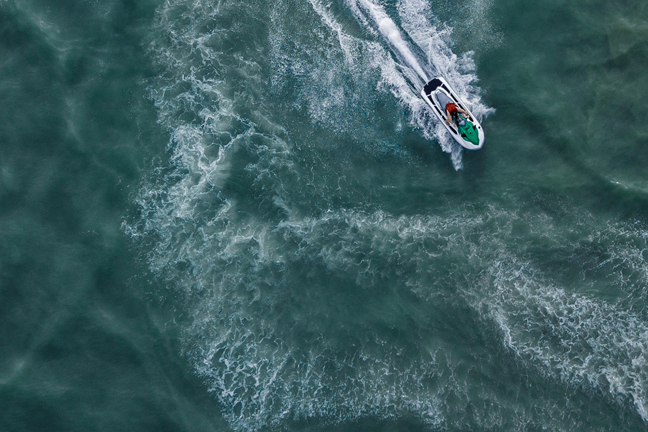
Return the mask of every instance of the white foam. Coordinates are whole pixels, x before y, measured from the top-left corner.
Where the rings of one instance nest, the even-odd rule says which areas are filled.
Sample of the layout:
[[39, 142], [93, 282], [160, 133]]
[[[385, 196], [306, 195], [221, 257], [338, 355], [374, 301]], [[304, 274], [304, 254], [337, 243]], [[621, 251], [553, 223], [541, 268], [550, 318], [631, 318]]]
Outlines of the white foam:
[[[409, 67], [413, 68], [422, 80], [423, 85], [429, 80], [428, 75], [424, 72], [417, 59], [409, 48], [408, 44], [404, 41], [398, 28], [392, 19], [386, 13], [383, 8], [375, 4], [368, 0], [358, 0], [357, 4], [361, 6], [363, 9], [367, 10], [381, 33], [391, 44], [397, 52], [405, 61]], [[422, 85], [417, 86], [422, 88]]]
[[493, 318], [503, 332], [505, 345], [523, 359], [538, 367], [545, 373], [578, 386], [598, 389], [624, 404], [624, 397], [629, 397], [641, 417], [647, 421], [648, 396], [646, 385], [648, 381], [648, 325], [638, 316], [601, 301], [565, 291], [546, 280], [531, 265], [504, 253], [489, 271], [493, 278], [493, 290], [486, 302]]
[[336, 21], [331, 13], [324, 7], [320, 1], [316, 0], [308, 0], [315, 11], [321, 18], [324, 24], [329, 28], [336, 33], [339, 43], [339, 45], [343, 52], [346, 62], [350, 65], [355, 63], [355, 60], [357, 43], [352, 37], [345, 33], [343, 27]]
[[451, 153], [453, 165], [459, 170], [462, 166], [462, 148], [450, 136], [442, 125], [432, 118], [428, 108], [420, 98], [420, 90], [431, 76], [443, 75], [466, 102], [471, 110], [480, 120], [495, 111], [481, 101], [479, 88], [475, 85], [477, 78], [474, 72], [475, 66], [471, 51], [459, 57], [451, 50], [451, 30], [436, 23], [428, 4], [421, 0], [404, 0], [398, 3], [398, 10], [402, 25], [407, 34], [425, 55], [426, 65], [422, 65], [392, 19], [388, 16], [383, 7], [369, 0], [347, 0], [347, 4], [359, 22], [371, 29], [376, 26], [379, 32], [390, 45], [396, 58], [402, 61], [403, 65], [396, 62], [389, 53], [373, 48], [377, 54], [374, 58], [373, 65], [381, 70], [382, 82], [411, 112], [411, 123], [421, 130], [427, 139], [436, 139], [445, 152]]
[[[151, 270], [170, 277], [188, 297], [182, 313], [191, 318], [183, 328], [184, 352], [222, 405], [224, 417], [235, 430], [255, 431], [270, 426], [281, 427], [285, 421], [313, 418], [332, 423], [372, 416], [386, 420], [412, 414], [435, 429], [452, 427], [445, 400], [454, 396], [474, 406], [488, 405], [487, 420], [474, 420], [484, 428], [497, 429], [513, 407], [492, 402], [494, 397], [458, 371], [452, 348], [437, 340], [420, 345], [415, 356], [403, 356], [398, 341], [381, 336], [373, 327], [355, 329], [352, 337], [341, 338], [329, 321], [312, 312], [321, 305], [315, 288], [299, 287], [316, 298], [292, 299], [294, 280], [288, 279], [304, 266], [324, 267], [329, 277], [343, 277], [368, 293], [386, 279], [395, 290], [419, 295], [428, 314], [451, 306], [435, 286], [436, 282], [457, 287], [456, 298], [465, 298], [473, 311], [501, 329], [502, 344], [528, 367], [573, 386], [596, 389], [623, 404], [628, 397], [641, 417], [646, 418], [647, 349], [648, 329], [643, 318], [616, 305], [560, 288], [536, 269], [520, 252], [506, 250], [512, 223], [523, 221], [546, 242], [559, 244], [575, 230], [586, 233], [576, 238], [612, 245], [606, 259], [595, 262], [593, 267], [609, 268], [621, 285], [628, 286], [624, 274], [627, 265], [645, 285], [648, 275], [642, 253], [648, 236], [645, 231], [615, 223], [593, 234], [591, 217], [578, 217], [586, 224], [559, 229], [547, 215], [518, 215], [493, 206], [485, 211], [455, 209], [442, 216], [394, 216], [384, 211], [330, 210], [302, 217], [283, 190], [287, 184], [275, 174], [292, 165], [294, 157], [288, 145], [276, 137], [255, 148], [259, 159], [245, 167], [285, 216], [280, 221], [241, 213], [234, 198], [223, 196], [216, 186], [228, 178], [233, 150], [252, 137], [263, 137], [252, 128], [228, 141], [217, 154], [207, 154], [203, 128], [163, 116], [173, 122], [172, 157], [174, 170], [159, 187], [144, 190], [139, 200], [144, 216], [139, 226], [125, 228], [134, 236], [155, 236], [156, 242], [150, 257]], [[552, 412], [554, 400], [536, 408], [541, 416], [559, 417], [562, 411]], [[443, 274], [439, 258], [455, 264], [458, 274]], [[214, 211], [206, 218], [200, 204], [217, 197]], [[222, 104], [225, 113], [235, 118], [236, 104]], [[163, 109], [179, 109], [173, 103], [161, 102]], [[180, 99], [184, 102], [197, 100], [195, 95]], [[189, 270], [175, 271], [179, 263]], [[372, 316], [382, 325], [385, 317]], [[195, 111], [190, 103], [182, 108]], [[324, 311], [333, 315], [335, 307]]]
[[[259, 81], [261, 66], [250, 57], [232, 55], [227, 31], [209, 20], [238, 17], [245, 5], [176, 0], [161, 7], [157, 23], [162, 36], [152, 49], [164, 72], [151, 84], [151, 95], [159, 111], [160, 122], [169, 132], [169, 165], [160, 168], [138, 197], [141, 219], [123, 226], [128, 235], [153, 242], [148, 258], [151, 271], [172, 281], [183, 295], [178, 305], [184, 353], [222, 405], [224, 417], [235, 430], [252, 431], [310, 417], [333, 423], [369, 416], [387, 420], [412, 415], [436, 429], [470, 429], [446, 401], [455, 399], [477, 411], [469, 420], [482, 429], [502, 430], [502, 422], [513, 410], [523, 426], [529, 417], [559, 419], [563, 412], [550, 400], [528, 415], [518, 400], [500, 402], [483, 382], [461, 370], [461, 359], [453, 358], [455, 340], [444, 342], [442, 328], [420, 328], [410, 340], [409, 327], [397, 327], [386, 314], [356, 308], [370, 316], [350, 332], [335, 326], [334, 315], [352, 303], [325, 296], [340, 280], [352, 288], [332, 293], [341, 296], [366, 293], [367, 299], [384, 290], [417, 298], [420, 316], [432, 316], [465, 301], [477, 316], [500, 327], [502, 344], [530, 369], [564, 381], [567, 387], [588, 386], [621, 401], [629, 397], [640, 415], [646, 419], [646, 321], [635, 311], [585, 292], [571, 292], [533, 267], [526, 248], [510, 246], [511, 224], [522, 223], [550, 250], [573, 249], [574, 254], [585, 241], [611, 245], [604, 259], [588, 261], [584, 273], [601, 270], [610, 275], [605, 282], [628, 290], [628, 297], [648, 283], [644, 254], [647, 232], [615, 222], [592, 233], [595, 222], [579, 216], [582, 226], [557, 227], [546, 214], [520, 215], [493, 205], [483, 210], [435, 207], [436, 215], [393, 215], [385, 211], [319, 207], [318, 195], [326, 191], [315, 164], [305, 163], [282, 126], [274, 123], [271, 108], [250, 109], [248, 99], [260, 98], [255, 87], [242, 95], [233, 75], [226, 77], [224, 71], [236, 64], [245, 80]], [[346, 46], [321, 65], [312, 63], [308, 46], [293, 45], [304, 57], [293, 61], [278, 29], [271, 30], [273, 64], [300, 77], [319, 77], [332, 95], [322, 111], [311, 111], [322, 125], [350, 100], [331, 65], [352, 70], [348, 76], [367, 82], [366, 69], [379, 72], [378, 90], [392, 93], [411, 113], [411, 120], [428, 137], [443, 139], [404, 70], [380, 41], [349, 37], [329, 10], [315, 0], [308, 4], [330, 33], [315, 36]], [[488, 109], [481, 104], [471, 73], [471, 56], [455, 57], [448, 45], [449, 30], [436, 30], [431, 17], [410, 16], [418, 4], [401, 2], [398, 7], [404, 29], [418, 47], [428, 46], [428, 64], [443, 68], [476, 111]], [[403, 333], [393, 339], [378, 330], [392, 326]], [[400, 310], [393, 314], [417, 322], [420, 317]], [[371, 27], [375, 21], [362, 14], [357, 19]], [[244, 192], [228, 191], [227, 186], [245, 187]], [[476, 376], [489, 375], [477, 365]], [[305, 100], [322, 96], [306, 92]], [[176, 6], [186, 6], [179, 15]]]
[[[363, 40], [349, 35], [328, 8], [319, 0], [309, 0], [310, 5], [320, 17], [324, 26], [334, 34], [344, 55], [344, 65], [331, 67], [329, 54], [325, 70], [319, 71], [318, 66], [312, 63], [307, 65], [294, 58], [294, 53], [283, 53], [279, 46], [286, 43], [282, 31], [274, 32], [273, 55], [280, 63], [279, 67], [285, 70], [285, 65], [293, 63], [292, 75], [310, 75], [312, 84], [303, 86], [303, 96], [308, 102], [309, 110], [314, 119], [336, 130], [341, 126], [357, 130], [357, 125], [345, 125], [338, 113], [347, 111], [349, 102], [357, 105], [365, 99], [372, 99], [372, 95], [359, 93], [366, 85], [368, 69], [379, 70], [381, 77], [377, 87], [393, 94], [410, 113], [410, 123], [421, 131], [426, 139], [437, 140], [444, 151], [451, 153], [454, 167], [460, 170], [462, 149], [436, 121], [420, 96], [420, 90], [430, 76], [444, 75], [466, 101], [475, 115], [480, 119], [493, 112], [480, 99], [479, 90], [475, 85], [474, 65], [471, 52], [458, 57], [450, 49], [451, 41], [449, 29], [437, 30], [437, 26], [431, 24], [432, 17], [428, 7], [423, 4], [404, 3], [399, 5], [401, 20], [409, 35], [426, 54], [426, 66], [422, 64], [410, 45], [403, 37], [399, 28], [380, 5], [369, 0], [347, 0], [346, 4], [366, 31], [379, 40]], [[356, 89], [335, 88], [340, 85], [326, 74], [334, 71], [337, 78], [351, 73], [356, 83]], [[319, 90], [322, 83], [328, 83], [326, 93]], [[385, 41], [391, 51], [385, 49], [381, 41]], [[421, 19], [421, 14], [431, 17]], [[302, 65], [298, 70], [294, 65]], [[414, 13], [418, 6], [418, 14]]]
[[492, 114], [494, 110], [483, 103], [480, 96], [480, 89], [476, 86], [477, 78], [472, 52], [467, 52], [458, 57], [452, 50], [451, 29], [437, 22], [430, 9], [429, 3], [422, 0], [401, 0], [398, 4], [398, 11], [404, 29], [421, 50], [425, 53], [429, 67], [433, 69], [435, 74], [444, 76], [463, 100], [467, 103], [472, 112], [481, 120], [488, 115]]
[[[621, 304], [610, 303], [557, 287], [529, 262], [506, 250], [504, 238], [490, 234], [487, 238], [477, 240], [480, 245], [486, 271], [477, 291], [474, 286], [462, 291], [477, 312], [487, 308], [490, 317], [501, 329], [504, 344], [526, 362], [549, 376], [558, 378], [574, 386], [596, 389], [624, 405], [628, 400], [645, 421], [648, 407], [648, 326], [644, 316], [623, 309]], [[359, 250], [375, 250], [377, 255], [392, 253], [399, 257], [405, 254], [403, 247], [408, 247], [407, 261], [420, 262], [423, 269], [429, 257], [471, 249], [470, 233], [488, 224], [490, 218], [510, 217], [493, 208], [488, 218], [453, 218], [449, 219], [412, 217], [395, 219], [382, 212], [369, 215], [351, 212], [329, 213], [317, 220], [290, 222], [290, 229], [307, 238], [325, 237], [329, 232], [349, 245], [365, 236], [374, 239], [370, 248], [366, 245], [351, 247], [316, 247], [333, 272], [348, 271], [354, 268], [363, 269], [357, 255]], [[648, 280], [648, 265], [644, 257], [648, 235], [648, 231], [625, 224], [612, 224], [593, 234], [590, 227], [594, 220], [582, 228], [588, 240], [610, 245], [601, 259], [593, 263], [582, 261], [583, 272], [599, 270], [612, 272], [606, 281], [610, 286], [629, 291], [626, 295], [645, 295], [644, 287]], [[545, 226], [550, 221], [541, 215], [526, 222], [532, 226], [539, 224], [540, 233], [548, 230], [547, 240], [564, 242], [566, 235], [556, 226]], [[420, 244], [431, 246], [430, 240], [440, 233], [449, 241], [436, 255], [414, 246]], [[424, 296], [427, 288], [416, 282], [414, 277], [412, 281], [404, 281], [406, 286]], [[375, 266], [367, 265], [365, 272], [375, 272]], [[338, 227], [344, 227], [344, 233], [338, 232]], [[491, 245], [484, 250], [484, 242]], [[574, 247], [581, 248], [579, 240]], [[588, 220], [586, 214], [580, 220]], [[387, 267], [397, 264], [391, 261]]]
[[[365, 253], [367, 243], [372, 243], [379, 255], [395, 249], [400, 254], [429, 236], [435, 237], [439, 230], [452, 230], [454, 220], [438, 218], [395, 218], [383, 212], [368, 214], [352, 211], [326, 212], [319, 218], [286, 219], [270, 231], [261, 220], [237, 229], [231, 224], [220, 224], [223, 230], [199, 241], [195, 236], [189, 241], [197, 246], [190, 260], [205, 289], [196, 308], [192, 310], [193, 324], [186, 332], [187, 354], [200, 374], [209, 379], [210, 389], [225, 407], [224, 416], [235, 430], [257, 430], [267, 426], [279, 426], [283, 421], [315, 418], [334, 423], [370, 416], [386, 419], [412, 414], [434, 427], [444, 424], [443, 395], [465, 392], [460, 384], [448, 379], [452, 374], [435, 360], [440, 348], [431, 346], [414, 359], [401, 354], [402, 347], [372, 331], [365, 332], [360, 329], [351, 337], [353, 344], [339, 347], [334, 333], [314, 327], [311, 331], [307, 322], [288, 318], [300, 312], [298, 307], [287, 315], [280, 312], [283, 304], [292, 304], [294, 300], [283, 296], [280, 289], [263, 292], [262, 286], [282, 287], [275, 279], [267, 280], [266, 269], [277, 263], [284, 265], [322, 259], [332, 273], [358, 273], [358, 284], [371, 283], [372, 273], [383, 270], [371, 266], [372, 257], [358, 267], [358, 254]], [[207, 258], [201, 253], [206, 241], [214, 252]], [[317, 316], [309, 315], [308, 322], [325, 325]], [[278, 237], [295, 249], [277, 242]], [[329, 243], [330, 238], [337, 238], [340, 242]]]

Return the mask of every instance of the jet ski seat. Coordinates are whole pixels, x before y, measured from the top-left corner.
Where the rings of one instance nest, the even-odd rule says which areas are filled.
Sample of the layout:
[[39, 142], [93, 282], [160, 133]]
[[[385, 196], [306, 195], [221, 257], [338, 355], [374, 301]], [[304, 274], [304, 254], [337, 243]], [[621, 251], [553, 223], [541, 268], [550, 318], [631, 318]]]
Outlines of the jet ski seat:
[[447, 104], [453, 102], [446, 94], [440, 91], [434, 93], [434, 95], [439, 104], [439, 105], [444, 112], [445, 112], [445, 108]]

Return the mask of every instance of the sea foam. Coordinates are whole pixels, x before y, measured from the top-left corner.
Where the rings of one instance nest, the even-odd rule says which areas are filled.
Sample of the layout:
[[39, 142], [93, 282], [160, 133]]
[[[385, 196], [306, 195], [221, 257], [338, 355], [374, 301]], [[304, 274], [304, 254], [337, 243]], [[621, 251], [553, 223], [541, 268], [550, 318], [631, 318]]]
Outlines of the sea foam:
[[[435, 23], [421, 3], [399, 2], [400, 28], [378, 3], [346, 3], [360, 29], [352, 36], [326, 4], [313, 0], [307, 3], [277, 2], [269, 12], [258, 3], [231, 4], [179, 0], [167, 2], [159, 11], [151, 51], [162, 72], [149, 85], [161, 124], [169, 133], [168, 159], [143, 186], [138, 198], [140, 217], [124, 226], [133, 238], [149, 240], [148, 261], [153, 272], [178, 288], [176, 324], [181, 327], [184, 355], [222, 406], [223, 416], [235, 430], [255, 430], [313, 418], [323, 423], [337, 423], [369, 416], [384, 420], [413, 417], [433, 428], [512, 430], [540, 425], [568, 431], [573, 425], [562, 410], [577, 387], [624, 404], [630, 402], [643, 419], [646, 410], [645, 319], [634, 305], [597, 298], [593, 273], [599, 265], [611, 275], [607, 281], [636, 291], [646, 284], [645, 231], [627, 224], [562, 226], [547, 213], [521, 213], [495, 205], [485, 208], [437, 205], [434, 215], [398, 215], [380, 209], [336, 203], [329, 192], [352, 194], [340, 186], [341, 169], [322, 155], [331, 142], [321, 141], [309, 129], [333, 129], [332, 136], [354, 136], [371, 107], [350, 90], [360, 86], [377, 101], [391, 98], [409, 111], [410, 121], [427, 137], [443, 139], [405, 69], [413, 65], [399, 63], [404, 43], [426, 77], [437, 69], [445, 74], [478, 115], [487, 115], [488, 108], [480, 102], [471, 55], [457, 56], [451, 50], [450, 30]], [[499, 347], [513, 359], [509, 372], [541, 386], [549, 379], [563, 386], [565, 399], [540, 401], [531, 413], [517, 399], [494, 393], [486, 359], [498, 350], [488, 345], [489, 329], [494, 329]], [[549, 277], [529, 258], [531, 246], [570, 257], [599, 244], [614, 244], [603, 258], [570, 264], [586, 275], [580, 284]], [[285, 10], [306, 20], [301, 24], [313, 32], [290, 31]], [[510, 241], [518, 224], [529, 226], [531, 243]], [[294, 129], [299, 112], [307, 113], [308, 129]], [[275, 98], [297, 95], [291, 106]], [[465, 316], [461, 329], [453, 325], [454, 317]], [[366, 127], [367, 136], [380, 137], [382, 132]], [[634, 286], [623, 279], [631, 274]]]

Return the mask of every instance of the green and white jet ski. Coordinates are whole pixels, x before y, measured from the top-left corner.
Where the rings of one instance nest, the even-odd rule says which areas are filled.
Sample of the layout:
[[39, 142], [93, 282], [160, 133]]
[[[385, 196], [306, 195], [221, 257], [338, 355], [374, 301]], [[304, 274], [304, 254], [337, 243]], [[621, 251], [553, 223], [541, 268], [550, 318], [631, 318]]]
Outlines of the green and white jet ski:
[[[483, 146], [485, 138], [483, 130], [480, 124], [445, 80], [441, 77], [437, 77], [428, 82], [424, 87], [421, 93], [425, 101], [429, 104], [436, 115], [453, 137], [460, 145], [469, 150], [478, 150]], [[451, 125], [446, 124], [446, 119], [445, 106], [451, 102], [466, 111], [467, 116], [458, 112]]]

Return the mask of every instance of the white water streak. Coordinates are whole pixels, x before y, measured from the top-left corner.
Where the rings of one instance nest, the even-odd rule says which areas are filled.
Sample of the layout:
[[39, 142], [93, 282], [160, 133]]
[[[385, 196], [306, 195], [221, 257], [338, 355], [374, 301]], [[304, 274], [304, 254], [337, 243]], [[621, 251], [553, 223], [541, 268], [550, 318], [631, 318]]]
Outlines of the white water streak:
[[391, 44], [410, 67], [414, 69], [425, 84], [429, 80], [428, 76], [424, 71], [416, 58], [403, 38], [398, 28], [394, 22], [387, 14], [383, 8], [367, 0], [359, 0], [359, 4], [369, 13], [371, 17], [378, 27], [381, 33]]

